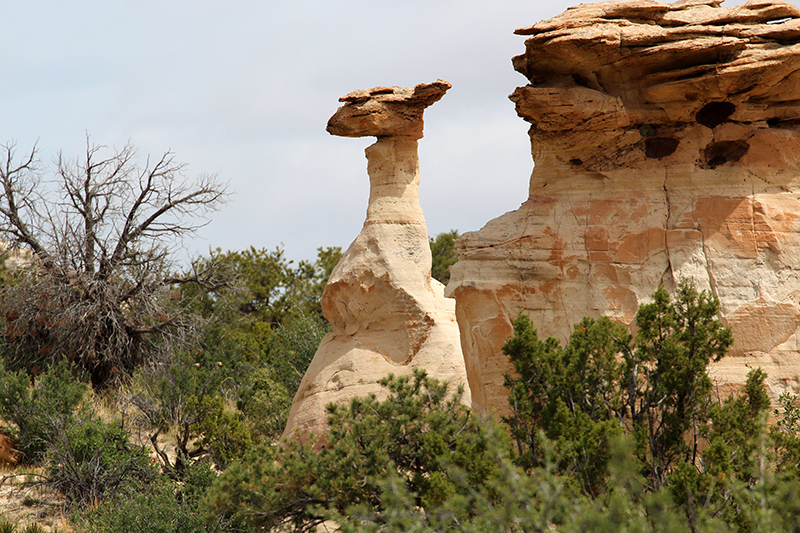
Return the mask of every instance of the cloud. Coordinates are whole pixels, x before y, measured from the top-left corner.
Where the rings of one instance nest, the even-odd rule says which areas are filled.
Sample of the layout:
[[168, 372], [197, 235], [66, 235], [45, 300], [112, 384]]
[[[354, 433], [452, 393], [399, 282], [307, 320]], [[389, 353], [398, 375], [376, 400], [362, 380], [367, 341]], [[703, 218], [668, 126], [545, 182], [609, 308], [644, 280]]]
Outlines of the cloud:
[[217, 173], [237, 191], [231, 206], [217, 213], [190, 249], [286, 246], [290, 258], [311, 258], [317, 246], [348, 245], [359, 231], [365, 215], [368, 187], [363, 149], [372, 141], [334, 138], [325, 133], [326, 122], [339, 105], [336, 99], [352, 90], [380, 85], [410, 86], [443, 77], [455, 85], [445, 98], [426, 112], [426, 136], [421, 142], [421, 200], [432, 232], [476, 229], [525, 200], [531, 163], [525, 123], [518, 118], [506, 96], [526, 80], [512, 70], [510, 58], [524, 51], [524, 40], [512, 31], [563, 11], [566, 2], [526, 1], [394, 1], [192, 2], [188, 1], [117, 3], [94, 1], [75, 3], [32, 1], [4, 6], [8, 24], [0, 40], [8, 51], [0, 91], [0, 142], [16, 138], [23, 150], [38, 140], [46, 161], [60, 149], [68, 156], [82, 153], [87, 131], [95, 142], [120, 147], [130, 139], [144, 156], [171, 150], [189, 165], [188, 174]]

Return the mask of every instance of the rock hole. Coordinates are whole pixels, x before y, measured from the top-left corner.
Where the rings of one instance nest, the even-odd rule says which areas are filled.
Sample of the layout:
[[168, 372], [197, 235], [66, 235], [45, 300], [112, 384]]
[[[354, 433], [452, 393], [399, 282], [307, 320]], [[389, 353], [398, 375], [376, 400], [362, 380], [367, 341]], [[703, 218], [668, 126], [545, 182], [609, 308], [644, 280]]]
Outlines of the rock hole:
[[657, 131], [654, 125], [648, 124], [644, 124], [639, 126], [639, 132], [641, 136], [646, 138], [656, 135]]
[[781, 120], [778, 118], [771, 118], [766, 121], [769, 128], [776, 128], [780, 126]]
[[645, 139], [645, 155], [649, 158], [660, 158], [668, 156], [675, 152], [679, 143], [678, 139], [667, 137], [649, 137]]
[[735, 105], [729, 102], [710, 102], [704, 106], [697, 112], [695, 117], [697, 122], [710, 128], [713, 128], [727, 120], [734, 112], [736, 108]]
[[589, 87], [589, 83], [587, 79], [584, 77], [577, 74], [573, 74], [572, 77], [574, 82], [578, 85], [584, 87]]
[[569, 164], [575, 167], [581, 166], [583, 163], [582, 159], [574, 158], [569, 160]]
[[739, 161], [749, 150], [749, 143], [743, 140], [735, 141], [723, 141], [709, 144], [704, 150], [704, 155], [706, 162], [705, 166], [712, 169], [725, 164]]
[[781, 24], [788, 21], [793, 19], [790, 17], [785, 17], [783, 18], [767, 21], [766, 24]]

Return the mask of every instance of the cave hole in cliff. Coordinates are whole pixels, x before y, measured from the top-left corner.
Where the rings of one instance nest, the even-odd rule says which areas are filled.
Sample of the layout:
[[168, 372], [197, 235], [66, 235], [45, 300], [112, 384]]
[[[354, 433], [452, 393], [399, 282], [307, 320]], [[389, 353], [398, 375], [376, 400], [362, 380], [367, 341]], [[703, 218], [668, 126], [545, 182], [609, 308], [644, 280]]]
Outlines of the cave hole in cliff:
[[704, 150], [705, 166], [709, 168], [714, 168], [730, 162], [738, 162], [748, 151], [750, 146], [749, 143], [743, 140], [737, 140], [735, 141], [723, 141], [709, 144]]
[[585, 87], [589, 87], [589, 83], [588, 79], [578, 74], [573, 74], [572, 77], [575, 83], [580, 86]]
[[647, 137], [645, 140], [645, 155], [649, 158], [660, 158], [668, 156], [675, 152], [679, 144], [679, 140], [671, 137]]
[[707, 127], [713, 128], [724, 122], [734, 113], [736, 106], [729, 102], [710, 102], [704, 106], [696, 113], [695, 118], [698, 123]]
[[569, 160], [569, 164], [573, 167], [580, 167], [583, 163], [584, 162], [580, 159], [576, 158], [573, 158]]
[[766, 122], [769, 128], [775, 128], [779, 127], [781, 123], [780, 119], [775, 117], [775, 118], [768, 119]]

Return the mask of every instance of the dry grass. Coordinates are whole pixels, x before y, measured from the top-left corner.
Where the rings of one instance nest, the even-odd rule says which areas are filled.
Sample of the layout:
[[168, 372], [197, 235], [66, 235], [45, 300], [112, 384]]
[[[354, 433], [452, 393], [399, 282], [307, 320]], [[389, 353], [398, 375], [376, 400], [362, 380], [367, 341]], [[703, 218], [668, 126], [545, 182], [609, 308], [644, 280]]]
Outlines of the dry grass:
[[26, 486], [31, 475], [36, 475], [40, 469], [28, 466], [16, 467], [0, 467], [0, 516], [4, 517], [13, 523], [17, 523], [21, 528], [31, 524], [36, 524], [46, 531], [52, 531], [56, 529], [60, 532], [67, 532], [72, 531], [65, 510], [65, 500], [61, 495], [42, 491], [40, 488]]
[[[29, 465], [14, 466], [0, 462], [0, 516], [18, 525], [18, 531], [31, 524], [36, 524], [46, 531], [57, 531], [63, 533], [73, 531], [68, 519], [65, 498], [60, 494], [46, 491], [40, 486], [30, 486], [29, 483], [43, 468]], [[82, 407], [91, 409], [106, 422], [123, 423], [130, 432], [132, 440], [150, 449], [149, 441], [132, 426], [133, 419], [130, 412], [126, 412], [117, 395], [112, 393], [98, 394], [90, 393]], [[4, 425], [0, 420], [0, 426]]]

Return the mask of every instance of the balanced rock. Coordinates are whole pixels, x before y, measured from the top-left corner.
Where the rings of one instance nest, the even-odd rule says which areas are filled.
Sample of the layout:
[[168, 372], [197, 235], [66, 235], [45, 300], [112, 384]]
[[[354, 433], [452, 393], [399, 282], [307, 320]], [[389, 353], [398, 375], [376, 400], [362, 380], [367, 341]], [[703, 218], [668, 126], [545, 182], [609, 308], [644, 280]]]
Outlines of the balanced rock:
[[[382, 87], [354, 92], [340, 99], [344, 104], [330, 120], [327, 129], [331, 134], [351, 137], [376, 136], [378, 141], [366, 149], [370, 182], [370, 194], [366, 220], [361, 232], [345, 253], [331, 275], [322, 297], [322, 310], [332, 327], [321, 343], [294, 399], [284, 436], [324, 434], [327, 420], [326, 404], [345, 402], [354, 397], [386, 394], [377, 381], [391, 373], [397, 376], [411, 375], [414, 368], [422, 368], [432, 377], [450, 382], [453, 387], [467, 384], [453, 301], [443, 297], [444, 286], [431, 277], [431, 256], [425, 220], [419, 202], [419, 164], [417, 144], [422, 135], [424, 109], [440, 99], [451, 86], [448, 82], [440, 80], [412, 88]], [[463, 399], [470, 402], [468, 388]]]
[[769, 374], [767, 385], [773, 399], [786, 390], [797, 391], [800, 378], [800, 27], [800, 10], [781, 1], [755, 0], [727, 9], [718, 0], [683, 0], [670, 4], [646, 0], [582, 4], [556, 17], [515, 32], [527, 36], [525, 53], [513, 59], [514, 68], [530, 80], [511, 95], [520, 117], [529, 122], [534, 167], [527, 199], [519, 209], [491, 221], [479, 231], [465, 234], [457, 243], [459, 262], [452, 268], [448, 294], [455, 297], [473, 404], [503, 409], [507, 405], [502, 376], [511, 370], [499, 347], [512, 333], [512, 322], [521, 310], [532, 318], [540, 334], [566, 341], [574, 324], [584, 316], [606, 315], [630, 327], [639, 304], [645, 303], [660, 284], [673, 289], [680, 278], [689, 278], [721, 299], [721, 320], [733, 328], [735, 343], [730, 354], [711, 369], [712, 378], [724, 389], [738, 388], [751, 368], [759, 366]]

